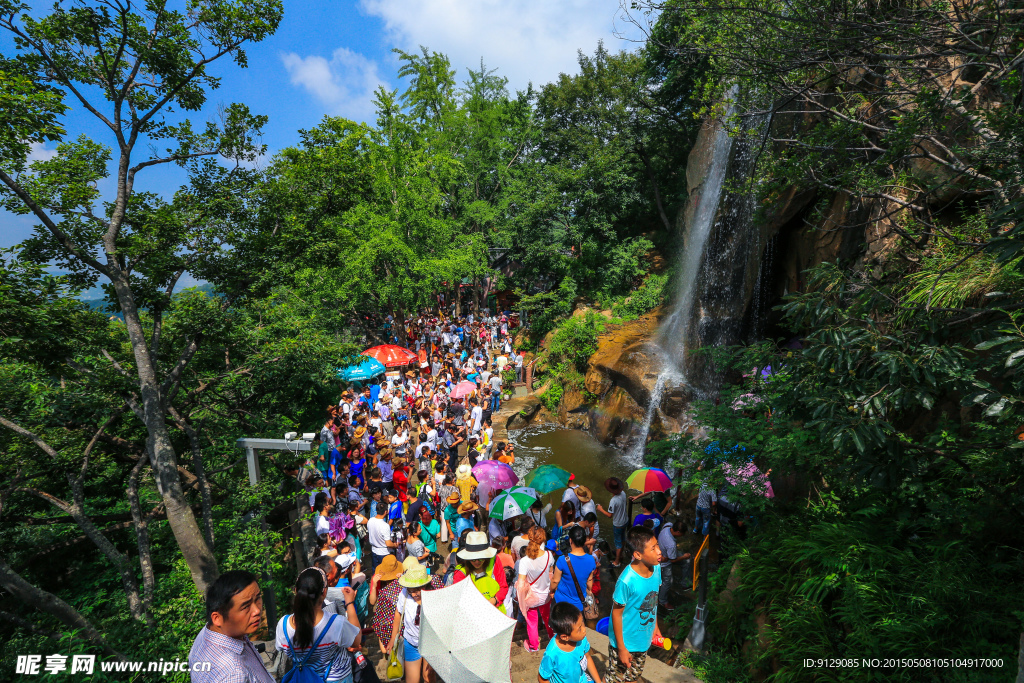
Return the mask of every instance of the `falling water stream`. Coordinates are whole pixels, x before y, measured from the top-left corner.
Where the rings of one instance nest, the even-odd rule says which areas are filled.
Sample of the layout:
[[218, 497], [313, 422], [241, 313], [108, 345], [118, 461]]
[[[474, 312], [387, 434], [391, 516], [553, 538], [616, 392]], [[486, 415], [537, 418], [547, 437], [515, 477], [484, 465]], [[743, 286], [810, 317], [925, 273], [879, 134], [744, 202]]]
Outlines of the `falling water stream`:
[[[711, 161], [706, 178], [699, 190], [700, 194], [697, 207], [684, 238], [681, 269], [674, 309], [659, 329], [656, 341], [658, 354], [661, 358], [661, 369], [649, 398], [644, 420], [634, 442], [627, 452], [627, 459], [634, 465], [642, 464], [644, 451], [653, 421], [658, 412], [666, 386], [684, 384], [687, 380], [684, 361], [687, 348], [687, 342], [705, 249], [712, 230], [725, 183], [733, 140], [726, 126], [720, 125], [715, 135]], [[737, 91], [735, 87], [728, 92], [730, 100], [736, 96]]]

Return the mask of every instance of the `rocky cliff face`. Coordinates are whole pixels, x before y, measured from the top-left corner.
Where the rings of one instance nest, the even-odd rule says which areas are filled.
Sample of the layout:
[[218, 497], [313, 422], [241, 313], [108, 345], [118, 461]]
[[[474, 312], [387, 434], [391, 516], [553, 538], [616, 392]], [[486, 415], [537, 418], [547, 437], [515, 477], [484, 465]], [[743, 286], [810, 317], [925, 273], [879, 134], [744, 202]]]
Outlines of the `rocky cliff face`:
[[[663, 307], [623, 325], [608, 324], [598, 340], [598, 350], [590, 359], [585, 377], [585, 391], [569, 390], [563, 395], [555, 419], [564, 426], [588, 430], [603, 443], [623, 447], [635, 437], [642, 422], [661, 368], [661, 360], [658, 349], [652, 341], [667, 312]], [[651, 431], [658, 438], [682, 428], [678, 420], [686, 405], [680, 393], [664, 392], [661, 402], [662, 410]]]
[[[826, 195], [791, 186], [757, 204], [746, 181], [766, 139], [792, 138], [814, 122], [801, 112], [783, 112], [766, 128], [735, 139], [730, 150], [726, 180], [707, 241], [687, 332], [686, 348], [736, 344], [769, 333], [774, 335], [772, 309], [786, 294], [804, 289], [804, 271], [825, 262], [841, 262], [868, 275], [880, 276], [888, 259], [899, 257], [897, 237], [887, 216], [890, 207], [861, 201], [842, 191]], [[670, 311], [662, 307], [634, 321], [609, 328], [600, 338], [598, 351], [591, 357], [586, 375], [586, 392], [567, 391], [557, 416], [561, 424], [590, 430], [601, 442], [623, 446], [638, 434], [666, 356], [661, 347], [671, 346], [672, 340], [658, 339], [659, 327]], [[688, 387], [666, 387], [651, 425], [648, 439], [690, 428], [685, 419], [685, 406], [693, 393], [716, 385], [717, 379], [702, 357], [689, 355], [674, 361], [685, 368]], [[691, 246], [688, 232], [707, 187], [720, 123], [709, 120], [702, 128], [688, 158], [686, 173], [690, 195], [676, 222], [685, 249]]]

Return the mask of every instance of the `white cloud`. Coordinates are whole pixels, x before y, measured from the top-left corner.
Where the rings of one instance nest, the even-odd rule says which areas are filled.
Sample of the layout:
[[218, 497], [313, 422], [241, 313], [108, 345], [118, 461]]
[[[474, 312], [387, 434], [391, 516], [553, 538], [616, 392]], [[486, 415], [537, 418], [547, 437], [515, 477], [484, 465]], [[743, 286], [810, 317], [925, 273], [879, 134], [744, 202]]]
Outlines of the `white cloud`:
[[356, 52], [343, 47], [335, 50], [330, 59], [315, 55], [303, 57], [293, 52], [282, 55], [282, 61], [289, 75], [292, 84], [303, 88], [327, 107], [330, 113], [341, 115], [360, 121], [372, 121], [374, 114], [372, 103], [375, 90], [379, 84], [387, 85], [379, 76], [377, 63]]
[[448, 55], [461, 81], [466, 78], [466, 67], [479, 68], [481, 57], [489, 69], [497, 68], [499, 74], [508, 77], [511, 90], [524, 89], [530, 81], [536, 87], [557, 79], [560, 73], [577, 73], [577, 50], [592, 54], [600, 39], [611, 52], [635, 49], [636, 43], [621, 40], [616, 34], [620, 32], [631, 38], [642, 38], [642, 33], [624, 19], [617, 0], [360, 0], [364, 11], [383, 20], [390, 43], [407, 51], [418, 51], [420, 45]]
[[27, 159], [29, 163], [48, 160], [53, 158], [57, 155], [57, 151], [54, 149], [47, 149], [44, 142], [30, 142], [29, 144], [30, 150]]

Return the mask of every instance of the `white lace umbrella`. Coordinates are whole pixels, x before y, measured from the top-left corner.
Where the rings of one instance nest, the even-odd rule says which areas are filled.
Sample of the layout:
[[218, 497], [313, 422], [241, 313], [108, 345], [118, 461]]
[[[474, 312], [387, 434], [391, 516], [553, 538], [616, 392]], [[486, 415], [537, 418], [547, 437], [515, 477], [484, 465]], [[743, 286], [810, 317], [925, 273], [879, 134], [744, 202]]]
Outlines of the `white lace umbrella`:
[[516, 621], [503, 614], [486, 600], [471, 581], [464, 580], [442, 589], [423, 591], [422, 598], [420, 652], [445, 683], [510, 683], [511, 642]]

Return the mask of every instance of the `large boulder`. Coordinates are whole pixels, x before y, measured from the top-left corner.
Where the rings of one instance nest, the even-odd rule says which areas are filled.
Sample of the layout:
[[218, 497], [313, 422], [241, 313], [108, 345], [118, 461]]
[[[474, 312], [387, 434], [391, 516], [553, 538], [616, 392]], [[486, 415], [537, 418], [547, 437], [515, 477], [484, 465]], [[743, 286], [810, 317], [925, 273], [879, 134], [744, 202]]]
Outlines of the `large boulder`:
[[590, 358], [585, 379], [586, 390], [602, 397], [614, 386], [623, 387], [639, 404], [646, 404], [660, 371], [660, 362], [652, 341], [666, 312], [662, 307], [648, 314], [619, 326], [608, 326], [605, 333], [598, 337], [598, 349]]
[[[634, 432], [634, 426], [642, 422], [662, 364], [653, 341], [661, 320], [667, 312], [662, 307], [648, 314], [619, 326], [609, 325], [598, 339], [598, 349], [590, 358], [585, 378], [585, 388], [588, 393], [599, 397], [596, 405], [590, 405], [587, 423], [592, 434], [600, 441], [607, 444], [625, 440]], [[567, 409], [566, 422], [580, 423], [581, 419], [572, 417], [574, 410], [578, 416], [583, 405], [574, 395]]]

